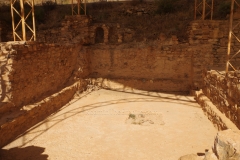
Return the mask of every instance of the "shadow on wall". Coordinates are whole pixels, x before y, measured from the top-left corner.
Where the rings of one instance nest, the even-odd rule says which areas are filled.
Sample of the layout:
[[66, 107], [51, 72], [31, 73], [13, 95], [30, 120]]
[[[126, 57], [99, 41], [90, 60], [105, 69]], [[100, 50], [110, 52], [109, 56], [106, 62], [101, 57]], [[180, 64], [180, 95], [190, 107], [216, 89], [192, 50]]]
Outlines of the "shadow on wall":
[[95, 35], [95, 43], [103, 43], [104, 41], [104, 32], [103, 28], [99, 27], [97, 27], [95, 33], [96, 37]]
[[23, 160], [27, 159], [42, 160], [46, 160], [48, 159], [48, 155], [44, 154], [41, 154], [44, 152], [45, 148], [34, 146], [27, 146], [29, 147], [21, 148], [16, 147], [8, 150], [2, 149], [0, 151], [0, 160]]

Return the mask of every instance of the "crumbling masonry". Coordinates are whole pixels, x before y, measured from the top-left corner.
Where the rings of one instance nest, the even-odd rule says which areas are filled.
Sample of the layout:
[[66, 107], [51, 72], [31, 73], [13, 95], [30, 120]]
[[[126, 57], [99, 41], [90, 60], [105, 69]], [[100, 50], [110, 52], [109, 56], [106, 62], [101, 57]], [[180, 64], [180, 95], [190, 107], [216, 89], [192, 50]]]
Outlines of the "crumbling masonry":
[[[88, 84], [98, 85], [103, 88], [116, 89], [136, 88], [137, 89], [153, 91], [163, 91], [186, 92], [193, 90], [203, 89], [204, 94], [208, 96], [226, 116], [240, 128], [239, 78], [228, 79], [219, 78], [211, 73], [207, 73], [203, 82], [203, 72], [210, 69], [224, 70], [225, 66], [225, 57], [227, 49], [228, 25], [227, 21], [193, 21], [189, 27], [189, 41], [185, 43], [179, 43], [177, 37], [167, 38], [162, 35], [160, 35], [158, 40], [152, 42], [128, 43], [131, 39], [134, 31], [124, 28], [119, 24], [114, 24], [92, 23], [91, 17], [75, 15], [77, 16], [68, 16], [64, 19], [60, 28], [40, 32], [38, 35], [38, 42], [10, 42], [0, 43], [1, 48], [0, 61], [1, 65], [0, 86], [1, 101], [0, 112], [2, 119], [6, 118], [6, 123], [1, 124], [0, 141], [0, 147], [4, 146], [17, 136], [33, 125], [40, 121], [40, 117], [46, 117], [58, 109], [69, 101], [77, 90], [84, 90]], [[240, 65], [240, 57], [236, 56], [233, 61], [236, 65]], [[18, 113], [13, 117], [8, 117], [13, 113]], [[31, 123], [26, 123], [29, 118], [32, 119]], [[222, 126], [217, 128], [222, 129], [227, 127]]]

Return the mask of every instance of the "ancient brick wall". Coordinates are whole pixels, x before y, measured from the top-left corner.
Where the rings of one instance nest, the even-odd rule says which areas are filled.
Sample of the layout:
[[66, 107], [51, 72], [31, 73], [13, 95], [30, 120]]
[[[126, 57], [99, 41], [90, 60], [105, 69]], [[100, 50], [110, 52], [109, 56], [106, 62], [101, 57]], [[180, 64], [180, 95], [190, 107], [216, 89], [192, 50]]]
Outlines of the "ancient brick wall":
[[91, 19], [90, 17], [86, 16], [78, 15], [74, 15], [76, 16], [66, 16], [62, 23], [61, 32], [61, 37], [63, 41], [70, 42], [76, 42], [91, 43], [89, 42], [84, 42], [86, 41], [90, 41], [88, 40], [89, 34], [89, 25], [90, 25], [92, 20]]
[[[59, 29], [45, 31], [45, 42], [62, 42], [66, 43], [73, 42], [79, 42], [86, 45], [90, 45], [87, 50], [92, 53], [99, 52], [97, 53], [103, 52], [102, 58], [100, 53], [97, 60], [94, 60], [96, 56], [90, 56], [91, 61], [94, 63], [100, 59], [106, 59], [105, 52], [112, 52], [113, 48], [117, 48], [115, 52], [118, 52], [120, 47], [123, 55], [127, 52], [141, 53], [137, 49], [144, 43], [146, 43], [144, 48], [153, 48], [153, 50], [157, 50], [164, 57], [162, 50], [162, 48], [171, 48], [165, 52], [170, 55], [176, 52], [174, 48], [178, 48], [179, 51], [184, 46], [184, 51], [180, 51], [186, 53], [191, 58], [185, 58], [188, 65], [190, 60], [191, 76], [191, 89], [197, 90], [203, 87], [202, 72], [209, 69], [224, 70], [225, 68], [227, 50], [228, 34], [228, 21], [207, 21], [209, 20], [201, 21], [193, 21], [189, 26], [188, 35], [189, 33], [189, 42], [179, 44], [176, 36], [173, 36], [172, 39], [166, 39], [166, 37], [160, 35], [159, 40], [157, 45], [150, 44], [157, 42], [142, 42], [138, 44], [134, 44], [132, 37], [135, 33], [131, 30], [127, 28], [121, 28], [119, 24], [114, 24], [92, 23], [91, 17], [75, 15], [77, 16], [66, 16]], [[102, 43], [111, 44], [109, 47], [102, 45], [93, 46], [96, 42], [96, 28], [101, 28], [104, 32]], [[170, 74], [165, 74], [166, 68], [163, 70], [155, 69], [150, 69], [151, 76], [159, 80], [159, 75], [166, 76], [165, 79], [168, 79], [172, 72], [170, 69]], [[126, 74], [130, 75], [130, 69], [126, 72], [121, 68], [113, 77], [111, 72], [105, 72], [103, 68], [104, 77], [110, 76], [108, 78], [128, 76]], [[240, 65], [240, 55], [234, 57], [231, 62], [235, 65]], [[234, 39], [232, 42], [235, 51], [240, 44]], [[133, 44], [132, 50], [125, 46], [127, 42]], [[135, 70], [131, 70], [134, 72], [131, 77], [131, 78], [135, 79], [140, 77], [135, 77]], [[159, 56], [147, 50], [142, 52], [149, 52], [155, 56]], [[168, 63], [170, 68], [172, 64]], [[154, 71], [160, 74], [152, 73]], [[116, 47], [112, 45], [116, 43]], [[123, 76], [121, 71], [125, 74]], [[116, 64], [120, 66], [122, 65]]]
[[[125, 83], [126, 79], [130, 79], [145, 82], [149, 82], [150, 86], [144, 83], [140, 84], [147, 87], [139, 87], [142, 89], [152, 88], [150, 90], [157, 90], [180, 91], [194, 89], [199, 89], [203, 87], [202, 72], [209, 69], [214, 69], [221, 70], [225, 68], [225, 62], [227, 46], [228, 28], [228, 23], [225, 21], [193, 21], [189, 27], [189, 43], [183, 43], [179, 44], [177, 37], [172, 36], [172, 39], [168, 39], [160, 37], [159, 41], [134, 43], [135, 42], [130, 42], [132, 37], [125, 39], [128, 32], [127, 28], [121, 28], [119, 24], [112, 24], [92, 23], [91, 17], [75, 15], [77, 16], [66, 16], [62, 23], [62, 27], [55, 29], [46, 31], [42, 34], [38, 34], [38, 41], [51, 42], [56, 43], [57, 52], [62, 49], [60, 44], [63, 45], [76, 42], [77, 43], [88, 45], [87, 47], [83, 47], [80, 56], [85, 57], [85, 62], [81, 61], [79, 65], [82, 66], [87, 66], [90, 61], [89, 67], [91, 67], [91, 77], [96, 78], [100, 78], [117, 79]], [[103, 43], [105, 44], [95, 44], [96, 29], [100, 27], [104, 30]], [[236, 56], [233, 61], [237, 64], [240, 64], [240, 58]], [[233, 41], [233, 45], [237, 45], [236, 41]], [[81, 78], [81, 74], [76, 76]], [[79, 71], [83, 70], [80, 66]], [[152, 84], [153, 79], [156, 83]], [[129, 33], [134, 34], [131, 30]], [[115, 30], [113, 34], [111, 30]], [[179, 85], [181, 82], [183, 85]], [[129, 41], [129, 43], [124, 43]]]
[[19, 135], [23, 133], [28, 129], [44, 119], [53, 113], [57, 111], [71, 100], [75, 94], [77, 92], [85, 90], [87, 83], [85, 80], [79, 80], [73, 84], [57, 92], [46, 98], [45, 98], [38, 102], [30, 104], [31, 105], [22, 106], [20, 110], [13, 112], [13, 111], [9, 113], [11, 115], [6, 115], [2, 116], [1, 114], [0, 129], [0, 148], [1, 148], [7, 144], [12, 141]]
[[201, 45], [206, 44], [211, 44], [211, 55], [212, 53], [213, 64], [211, 65], [212, 69], [223, 70], [225, 66], [226, 60], [227, 49], [228, 41], [228, 29], [229, 31], [228, 22], [226, 21], [217, 21], [211, 20], [213, 21], [207, 20], [203, 21], [199, 20], [200, 21], [194, 21], [190, 24], [189, 31], [189, 44], [193, 46], [197, 46], [201, 47]]
[[121, 28], [119, 24], [107, 23], [109, 24], [101, 23], [92, 23], [92, 21], [91, 17], [87, 16], [79, 15], [76, 15], [72, 16], [65, 16], [65, 17], [62, 22], [60, 27], [52, 29], [42, 30], [38, 31], [37, 36], [37, 41], [41, 42], [54, 43], [70, 43], [75, 42], [85, 44], [83, 45], [95, 44], [96, 38], [96, 32], [97, 28], [99, 28], [103, 29], [103, 43], [107, 44], [108, 43], [119, 43], [132, 41], [132, 37], [134, 33], [135, 32], [130, 29], [126, 28]]
[[225, 68], [227, 51], [228, 33], [228, 22], [226, 21], [204, 20], [205, 21], [199, 20], [195, 21], [194, 21], [189, 25], [189, 29], [188, 31], [190, 48], [192, 48], [193, 52], [192, 51], [193, 57], [193, 67], [192, 65], [193, 71], [193, 89], [199, 89], [203, 87], [203, 81], [202, 73], [206, 70], [212, 69], [219, 70], [224, 70]]
[[[225, 70], [228, 40], [229, 26], [229, 22], [227, 21], [207, 20], [203, 21], [199, 19], [198, 21], [194, 21], [190, 24], [188, 32], [189, 36], [189, 46], [196, 52], [193, 52], [194, 59], [193, 66], [193, 78], [194, 88], [198, 89], [203, 87], [202, 75], [201, 73], [205, 70], [211, 69], [220, 71]], [[234, 36], [233, 36], [232, 40], [232, 44], [231, 55], [233, 55], [239, 50], [240, 44]], [[240, 55], [236, 55], [230, 62], [236, 67], [240, 67]], [[235, 36], [239, 36], [240, 34], [237, 30], [239, 30], [237, 27], [234, 31]]]
[[146, 85], [145, 89], [148, 90], [180, 91], [189, 91], [191, 87], [191, 78], [192, 73], [191, 66], [191, 59], [192, 57], [187, 50], [188, 50], [188, 44], [176, 45], [161, 45], [161, 42], [158, 41], [153, 44], [142, 44], [118, 45], [120, 46], [112, 45], [98, 45], [92, 46], [88, 48], [88, 53], [91, 58], [90, 68], [91, 74], [89, 75], [93, 78], [105, 78], [114, 79], [127, 85], [138, 88], [136, 84], [125, 81], [131, 79], [132, 81], [137, 80], [144, 82], [144, 83], [140, 85]]
[[62, 22], [60, 27], [52, 29], [44, 30], [39, 31], [37, 35], [37, 41], [41, 42], [54, 43], [68, 43], [79, 42], [87, 44], [91, 43], [90, 39], [89, 38], [90, 33], [89, 32], [89, 26], [91, 23], [91, 18], [87, 16], [79, 15], [75, 15], [73, 16], [65, 16], [65, 17]]
[[187, 53], [192, 55], [192, 61], [191, 65], [192, 73], [192, 90], [198, 90], [202, 88], [204, 84], [203, 83], [202, 73], [206, 70], [210, 69], [212, 67], [213, 63], [213, 57], [214, 55], [212, 53], [212, 45], [210, 44], [203, 44], [199, 46], [197, 45], [195, 46], [189, 45], [189, 53]]
[[[52, 94], [74, 82], [76, 78], [82, 78], [88, 76], [88, 60], [85, 53], [80, 44], [65, 45], [55, 44], [47, 44], [35, 42], [8, 42], [6, 43], [0, 43], [1, 48], [0, 53], [1, 57], [0, 61], [1, 65], [1, 88], [1, 103], [7, 104], [11, 104], [11, 106], [16, 108], [31, 103], [38, 101]], [[2, 107], [2, 104], [0, 109], [4, 109]]]
[[61, 37], [60, 39], [61, 32], [61, 28], [53, 28], [55, 29], [42, 30], [38, 31], [37, 34], [37, 38], [36, 38], [38, 42], [53, 43], [57, 43], [61, 42]]
[[[228, 42], [229, 26], [229, 22], [227, 21], [221, 20], [207, 20], [203, 21], [199, 20], [200, 21], [194, 21], [190, 24], [189, 31], [189, 43], [192, 47], [196, 45], [200, 47], [204, 44], [210, 44], [212, 45], [211, 50], [212, 48], [211, 55], [212, 53], [213, 64], [211, 65], [211, 69], [218, 70], [225, 70], [226, 59]], [[231, 54], [233, 55], [239, 50], [240, 44], [234, 36], [232, 36], [232, 43]], [[234, 57], [231, 61], [233, 65], [240, 66], [240, 55]], [[238, 27], [233, 30], [236, 36], [240, 36], [239, 30], [240, 26], [236, 26]], [[232, 25], [235, 26], [235, 24]]]
[[203, 92], [219, 110], [235, 124], [239, 129], [240, 127], [240, 73], [235, 72], [230, 72], [229, 76], [225, 78], [225, 73], [223, 72], [218, 72], [213, 70], [205, 73], [204, 78], [204, 83]]

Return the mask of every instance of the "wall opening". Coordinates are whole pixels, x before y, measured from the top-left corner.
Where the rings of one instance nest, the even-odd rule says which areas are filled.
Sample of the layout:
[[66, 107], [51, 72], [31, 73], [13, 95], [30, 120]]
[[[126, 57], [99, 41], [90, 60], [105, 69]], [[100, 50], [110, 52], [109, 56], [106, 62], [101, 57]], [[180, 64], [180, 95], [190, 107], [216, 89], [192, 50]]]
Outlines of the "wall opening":
[[104, 41], [104, 32], [103, 28], [99, 27], [97, 29], [96, 27], [95, 36], [95, 43], [103, 43]]
[[1, 27], [0, 29], [0, 42], [2, 42], [2, 41], [1, 34], [2, 36], [1, 31]]

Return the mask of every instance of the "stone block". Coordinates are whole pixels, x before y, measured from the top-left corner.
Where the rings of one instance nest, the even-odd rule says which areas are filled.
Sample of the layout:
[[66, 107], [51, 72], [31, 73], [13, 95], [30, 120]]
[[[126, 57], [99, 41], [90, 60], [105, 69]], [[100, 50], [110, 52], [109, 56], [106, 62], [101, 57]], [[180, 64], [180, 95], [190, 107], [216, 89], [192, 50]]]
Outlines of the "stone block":
[[239, 160], [240, 158], [240, 133], [236, 131], [233, 131], [229, 129], [227, 130], [218, 132], [218, 133], [215, 139], [214, 146], [214, 151], [217, 156], [219, 160]]

